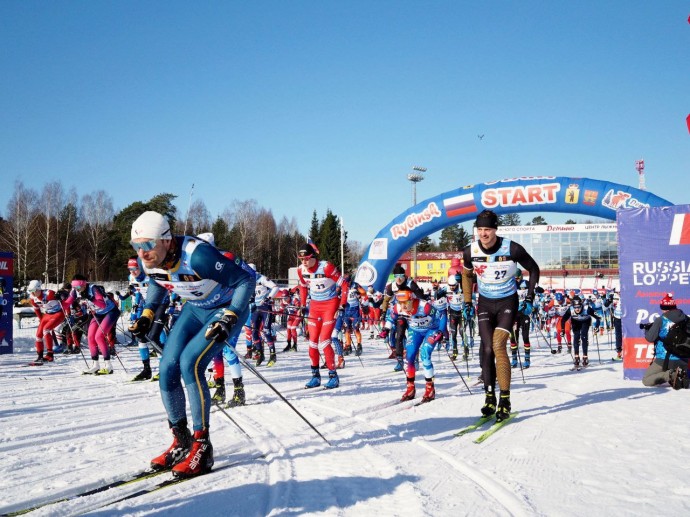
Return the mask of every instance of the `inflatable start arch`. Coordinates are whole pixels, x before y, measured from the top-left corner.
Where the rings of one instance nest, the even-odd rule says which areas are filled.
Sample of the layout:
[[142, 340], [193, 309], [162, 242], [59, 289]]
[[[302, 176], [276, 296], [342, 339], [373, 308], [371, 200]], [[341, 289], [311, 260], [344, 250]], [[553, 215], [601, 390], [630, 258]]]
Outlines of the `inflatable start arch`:
[[523, 177], [465, 186], [428, 199], [400, 214], [378, 233], [367, 249], [357, 271], [356, 281], [364, 286], [372, 285], [376, 290], [383, 291], [389, 275], [398, 259], [419, 240], [448, 226], [472, 220], [484, 209], [491, 209], [499, 215], [526, 212], [552, 212], [580, 214], [614, 220], [616, 209], [658, 206], [670, 206], [674, 204], [649, 192], [632, 187], [595, 179], [560, 177]]

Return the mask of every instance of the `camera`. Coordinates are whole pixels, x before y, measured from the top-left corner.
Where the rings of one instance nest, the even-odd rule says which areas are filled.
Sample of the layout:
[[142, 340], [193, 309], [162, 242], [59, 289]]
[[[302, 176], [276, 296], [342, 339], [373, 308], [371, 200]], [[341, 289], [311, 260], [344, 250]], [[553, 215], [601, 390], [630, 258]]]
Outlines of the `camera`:
[[652, 325], [652, 323], [640, 323], [639, 326], [640, 329], [644, 330], [648, 330]]

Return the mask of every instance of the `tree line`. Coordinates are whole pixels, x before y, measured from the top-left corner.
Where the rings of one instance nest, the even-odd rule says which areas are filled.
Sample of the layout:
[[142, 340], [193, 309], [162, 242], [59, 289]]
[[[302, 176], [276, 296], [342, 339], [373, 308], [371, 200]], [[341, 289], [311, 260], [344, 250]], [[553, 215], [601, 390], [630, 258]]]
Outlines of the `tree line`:
[[[136, 201], [119, 211], [115, 210], [111, 196], [104, 189], [78, 197], [75, 189], [65, 190], [60, 182], [49, 182], [39, 192], [17, 181], [6, 209], [6, 218], [0, 218], [0, 248], [15, 254], [14, 285], [26, 285], [31, 279], [39, 279], [45, 283], [63, 283], [77, 273], [86, 274], [90, 280], [117, 281], [127, 277], [127, 259], [135, 254], [130, 244], [132, 222], [143, 212], [152, 210], [167, 216], [174, 234], [196, 235], [212, 231], [218, 249], [231, 251], [245, 260], [256, 265], [258, 271], [273, 279], [282, 280], [287, 278], [289, 268], [298, 265], [297, 254], [307, 237], [300, 232], [294, 216], [276, 221], [271, 210], [260, 206], [256, 200], [233, 200], [214, 220], [202, 199], [192, 202], [185, 216], [181, 216], [174, 202], [176, 195], [163, 192], [146, 201]], [[314, 210], [310, 235], [321, 251], [321, 257], [342, 267], [339, 220], [329, 211], [320, 220]], [[346, 243], [347, 234], [343, 234], [346, 270], [356, 267], [361, 254], [361, 243]]]

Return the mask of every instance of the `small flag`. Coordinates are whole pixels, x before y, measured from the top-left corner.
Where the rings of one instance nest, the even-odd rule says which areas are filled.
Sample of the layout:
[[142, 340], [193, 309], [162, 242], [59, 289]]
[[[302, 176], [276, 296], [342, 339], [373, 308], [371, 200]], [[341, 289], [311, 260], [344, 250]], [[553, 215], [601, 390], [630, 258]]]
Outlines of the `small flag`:
[[320, 254], [320, 251], [316, 245], [310, 237], [307, 238], [307, 243], [311, 245], [313, 247], [317, 254]]

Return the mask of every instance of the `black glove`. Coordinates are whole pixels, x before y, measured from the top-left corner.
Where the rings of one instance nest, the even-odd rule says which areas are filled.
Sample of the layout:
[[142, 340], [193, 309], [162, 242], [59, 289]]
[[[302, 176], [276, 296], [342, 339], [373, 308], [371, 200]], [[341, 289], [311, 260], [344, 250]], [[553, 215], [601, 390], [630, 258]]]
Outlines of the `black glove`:
[[214, 339], [217, 341], [225, 341], [228, 337], [234, 325], [238, 322], [238, 318], [234, 312], [229, 310], [225, 310], [221, 318], [217, 321], [209, 325], [205, 334], [206, 339]]
[[306, 307], [300, 307], [300, 316], [304, 318], [306, 318]]
[[150, 329], [153, 322], [155, 316], [154, 312], [150, 309], [144, 309], [140, 318], [136, 320], [133, 324], [129, 326], [129, 330], [135, 337], [144, 338], [148, 333]]

